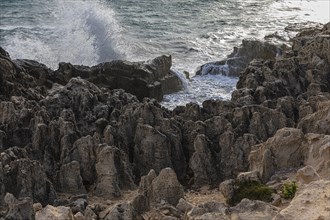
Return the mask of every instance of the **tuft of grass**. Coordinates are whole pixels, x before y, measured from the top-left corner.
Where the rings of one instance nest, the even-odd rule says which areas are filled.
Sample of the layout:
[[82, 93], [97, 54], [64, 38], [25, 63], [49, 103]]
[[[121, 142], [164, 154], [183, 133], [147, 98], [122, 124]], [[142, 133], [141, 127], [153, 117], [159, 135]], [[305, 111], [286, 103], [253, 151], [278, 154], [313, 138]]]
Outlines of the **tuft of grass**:
[[271, 202], [272, 201], [272, 197], [273, 189], [265, 185], [255, 181], [251, 181], [249, 182], [242, 182], [236, 183], [236, 184], [233, 197], [229, 200], [226, 202], [230, 205], [233, 206], [239, 203], [242, 199], [246, 198], [252, 200], [259, 200], [267, 202]]
[[292, 199], [294, 197], [298, 187], [297, 186], [295, 181], [291, 181], [293, 182], [284, 183], [282, 190], [283, 197], [286, 199]]

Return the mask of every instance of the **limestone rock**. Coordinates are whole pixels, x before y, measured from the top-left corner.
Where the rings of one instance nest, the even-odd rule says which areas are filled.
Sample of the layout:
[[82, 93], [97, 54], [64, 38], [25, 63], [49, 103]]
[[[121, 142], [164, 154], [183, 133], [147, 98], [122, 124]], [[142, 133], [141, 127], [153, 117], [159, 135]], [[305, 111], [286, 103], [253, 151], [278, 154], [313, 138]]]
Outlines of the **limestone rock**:
[[242, 182], [261, 182], [259, 175], [259, 172], [257, 171], [249, 171], [251, 172], [246, 172], [240, 173], [237, 177], [237, 181]]
[[219, 188], [219, 190], [223, 195], [226, 199], [226, 200], [230, 200], [233, 197], [234, 193], [235, 181], [234, 179], [230, 179], [225, 181], [224, 181], [220, 183]]
[[41, 210], [43, 207], [42, 208], [42, 204], [38, 203], [35, 203], [34, 202], [33, 207], [35, 214], [36, 212]]
[[228, 76], [239, 76], [239, 73], [245, 69], [250, 62], [254, 59], [260, 59], [260, 58], [265, 60], [270, 59], [275, 59], [276, 55], [283, 49], [277, 46], [267, 42], [263, 42], [256, 40], [243, 40], [242, 44], [239, 48], [235, 47], [233, 52], [229, 55], [227, 59], [217, 62], [210, 63], [202, 65], [196, 73], [196, 75], [216, 74], [220, 74]]
[[132, 189], [136, 186], [133, 181], [131, 173], [129, 171], [127, 162], [124, 155], [122, 153], [118, 148], [107, 146], [109, 145], [100, 145], [99, 148], [99, 152], [97, 155], [97, 161], [96, 165], [97, 179], [96, 191], [95, 192], [99, 195], [106, 196], [109, 198], [120, 197], [122, 189]]
[[298, 189], [297, 195], [293, 199], [287, 208], [283, 209], [274, 219], [276, 220], [289, 219], [299, 219], [303, 220], [312, 219], [329, 219], [330, 217], [329, 205], [330, 191], [330, 181], [321, 180], [315, 181], [310, 183], [303, 188]]
[[5, 218], [8, 219], [23, 219], [30, 220], [34, 219], [34, 212], [32, 199], [28, 197], [18, 199], [18, 201], [12, 194], [8, 193], [7, 193], [4, 199], [8, 206], [8, 211]]
[[85, 210], [88, 204], [87, 200], [82, 198], [80, 198], [76, 200], [69, 206], [73, 207], [71, 208], [73, 213], [75, 214], [76, 213], [84, 213]]
[[183, 213], [185, 213], [189, 211], [193, 208], [193, 205], [187, 201], [185, 199], [181, 198], [176, 206], [177, 209]]
[[146, 124], [138, 124], [136, 130], [134, 141], [136, 143], [135, 150], [135, 154], [134, 158], [136, 159], [136, 164], [140, 171], [141, 175], [145, 175], [150, 169], [154, 169], [155, 171], [160, 172], [164, 168], [168, 167], [172, 167], [171, 156], [171, 147], [170, 142], [166, 135], [165, 135], [151, 126]]
[[302, 143], [304, 139], [304, 136], [301, 130], [292, 128], [285, 128], [278, 130], [274, 137], [267, 140], [265, 143], [255, 146], [256, 150], [251, 151], [249, 158], [250, 166], [250, 170], [257, 171], [261, 174], [261, 178], [266, 181], [273, 175], [276, 170], [283, 170], [294, 167], [298, 167], [304, 164], [304, 159], [305, 161], [307, 150], [303, 147]]
[[330, 103], [328, 100], [327, 102], [323, 102], [318, 104], [318, 109], [315, 113], [307, 115], [307, 116], [301, 119], [298, 125], [298, 128], [303, 129], [301, 130], [305, 133], [313, 133], [326, 134], [330, 134], [330, 127], [328, 122], [327, 121], [330, 116]]
[[96, 220], [97, 218], [97, 216], [89, 206], [87, 206], [84, 214], [85, 219], [87, 219]]
[[[56, 194], [52, 184], [48, 180], [39, 162], [26, 159], [17, 159], [6, 164], [8, 165], [3, 164], [2, 173], [0, 174], [3, 181], [3, 185], [1, 187], [1, 195], [3, 199], [5, 191], [12, 193], [15, 197], [19, 198], [23, 197], [27, 197], [31, 198], [35, 202], [39, 202], [43, 204], [52, 203], [56, 198]], [[7, 151], [13, 154], [15, 154], [11, 151]], [[5, 162], [4, 160], [1, 161]]]
[[74, 220], [85, 220], [84, 215], [80, 212], [76, 213], [74, 216]]
[[[303, 180], [305, 178], [303, 173], [310, 173], [312, 174], [311, 178], [317, 178], [318, 175], [326, 179], [330, 179], [329, 172], [330, 163], [329, 165], [328, 159], [330, 154], [328, 142], [330, 137], [328, 135], [316, 134], [303, 134], [300, 129], [288, 128], [279, 129], [275, 136], [269, 139], [265, 142], [259, 145], [255, 145], [249, 156], [250, 170], [259, 172], [263, 181], [267, 181], [276, 171], [282, 171], [294, 168], [300, 168], [303, 166], [310, 166], [314, 168], [299, 171]], [[306, 170], [312, 170], [315, 169], [315, 171], [310, 172]], [[307, 182], [308, 176], [306, 180]]]
[[214, 201], [210, 201], [205, 203], [204, 203], [194, 207], [188, 212], [188, 216], [194, 219], [197, 218], [197, 220], [199, 215], [201, 220], [202, 219], [201, 216], [205, 216], [206, 213], [221, 213], [224, 217], [227, 211], [227, 207], [225, 204], [218, 202]]
[[193, 170], [194, 174], [194, 183], [196, 186], [200, 186], [209, 184], [214, 181], [218, 179], [215, 161], [211, 152], [207, 138], [203, 135], [198, 135], [195, 140], [194, 143], [194, 147], [195, 151], [190, 160], [190, 168]]
[[82, 179], [80, 173], [80, 166], [78, 162], [77, 161], [73, 161], [73, 162], [63, 165], [60, 170], [58, 174], [58, 184], [59, 182], [58, 190], [62, 192], [81, 194], [86, 193], [86, 190], [83, 184]]
[[329, 146], [330, 137], [329, 135], [315, 134], [307, 134], [305, 135], [306, 141], [307, 139], [306, 144], [309, 150], [307, 151], [309, 152], [307, 158], [305, 162], [306, 165], [308, 165], [312, 166], [315, 170], [321, 177], [325, 179], [330, 180], [330, 171], [329, 173], [330, 165], [330, 160], [329, 162], [330, 154], [330, 144]]
[[319, 174], [318, 174], [312, 166], [308, 165], [298, 170], [297, 173], [296, 177], [297, 181], [298, 181], [304, 184], [307, 184], [313, 181], [319, 180], [320, 178]]
[[183, 188], [179, 182], [175, 173], [172, 169], [168, 168], [166, 168], [162, 170], [161, 171], [157, 177], [152, 181], [151, 186], [152, 191], [150, 201], [151, 199], [151, 204], [155, 204], [161, 202], [159, 201], [163, 200], [174, 206], [177, 205], [178, 202], [180, 198], [183, 198], [184, 192], [183, 193]]
[[261, 201], [252, 201], [248, 199], [243, 199], [240, 203], [235, 206], [236, 207], [229, 208], [229, 212], [231, 213], [231, 219], [249, 220], [251, 219], [266, 220], [274, 218], [279, 212], [278, 208]]
[[161, 171], [157, 177], [155, 177], [155, 171], [150, 171], [148, 175], [142, 178], [139, 188], [139, 193], [145, 196], [148, 201], [149, 207], [153, 207], [159, 204], [163, 201], [171, 205], [176, 206], [180, 199], [183, 198], [184, 194], [183, 188], [179, 182], [175, 173], [171, 168], [166, 168]]
[[38, 220], [42, 220], [47, 219], [52, 220], [56, 220], [60, 219], [65, 220], [74, 220], [74, 217], [70, 208], [62, 206], [54, 207], [50, 205], [47, 205], [46, 207], [36, 213], [35, 219]]
[[53, 81], [64, 83], [66, 83], [70, 78], [79, 76], [90, 81], [100, 87], [109, 87], [113, 89], [117, 89], [119, 88], [123, 89], [127, 92], [136, 95], [141, 100], [145, 97], [154, 98], [158, 100], [162, 100], [164, 94], [176, 92], [182, 89], [182, 84], [179, 78], [170, 69], [172, 62], [171, 56], [165, 56], [163, 55], [152, 60], [144, 62], [135, 62], [121, 61], [119, 60], [103, 63], [93, 67], [76, 66], [69, 63], [60, 63], [59, 69], [57, 70], [55, 75], [56, 79]]
[[85, 137], [83, 137], [74, 142], [72, 152], [69, 157], [70, 157], [70, 160], [74, 160], [79, 162], [80, 168], [80, 173], [84, 184], [88, 184], [90, 185], [94, 183], [96, 176], [95, 167], [96, 159], [95, 152], [96, 148], [96, 144], [93, 138], [89, 135]]
[[131, 205], [127, 203], [121, 203], [115, 206], [110, 208], [111, 209], [106, 210], [107, 213], [105, 217], [101, 219], [108, 220], [113, 220], [130, 219], [134, 219], [133, 212]]

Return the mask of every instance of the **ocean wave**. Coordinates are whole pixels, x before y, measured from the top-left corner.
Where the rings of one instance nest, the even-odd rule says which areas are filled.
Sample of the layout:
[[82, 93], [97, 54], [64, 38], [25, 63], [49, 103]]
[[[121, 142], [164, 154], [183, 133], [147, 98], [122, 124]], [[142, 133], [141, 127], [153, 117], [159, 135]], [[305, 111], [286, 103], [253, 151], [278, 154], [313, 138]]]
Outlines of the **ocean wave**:
[[74, 64], [87, 65], [95, 65], [98, 63], [108, 61], [114, 59], [125, 59], [129, 49], [126, 45], [121, 35], [121, 29], [116, 20], [114, 11], [108, 5], [104, 4], [100, 1], [71, 1], [57, 0], [51, 7], [47, 4], [47, 9], [51, 15], [44, 20], [27, 29], [22, 29], [18, 27], [8, 26], [13, 33], [5, 37], [5, 49], [9, 51], [13, 58], [24, 58], [36, 60], [56, 69], [59, 62], [70, 62]]

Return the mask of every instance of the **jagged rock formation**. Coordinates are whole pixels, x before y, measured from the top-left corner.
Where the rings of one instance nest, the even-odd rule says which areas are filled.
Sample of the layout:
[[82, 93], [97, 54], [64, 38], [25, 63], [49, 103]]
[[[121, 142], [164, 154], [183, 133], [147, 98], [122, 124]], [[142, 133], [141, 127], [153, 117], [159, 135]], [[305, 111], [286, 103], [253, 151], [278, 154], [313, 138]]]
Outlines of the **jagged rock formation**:
[[283, 53], [283, 50], [287, 47], [283, 44], [278, 46], [272, 43], [266, 41], [262, 42], [258, 40], [254, 40], [243, 40], [241, 47], [235, 47], [233, 52], [225, 59], [217, 62], [213, 62], [205, 64], [199, 67], [200, 68], [196, 71], [196, 75], [216, 74], [220, 74], [228, 76], [235, 76], [235, 77], [239, 76], [240, 72], [244, 70], [252, 60], [256, 59], [273, 60], [279, 55]]
[[[277, 180], [273, 176], [288, 169], [300, 169], [299, 177], [304, 184], [320, 179], [329, 179], [329, 135], [330, 127], [328, 122], [330, 90], [330, 23], [321, 29], [303, 31], [294, 38], [292, 49], [286, 49], [281, 57], [268, 56], [252, 61], [246, 69], [240, 73], [239, 81], [230, 101], [212, 100], [205, 101], [202, 107], [192, 103], [170, 111], [163, 108], [153, 99], [138, 100], [153, 93], [156, 99], [171, 89], [167, 87], [172, 79], [169, 75], [170, 57], [160, 57], [148, 63], [131, 63], [119, 61], [101, 64], [94, 67], [75, 66], [62, 63], [56, 72], [34, 61], [22, 60], [12, 60], [4, 50], [0, 49], [0, 207], [9, 207], [8, 215], [23, 201], [24, 208], [38, 202], [45, 208], [36, 210], [36, 216], [50, 216], [60, 208], [68, 218], [78, 217], [109, 219], [133, 219], [147, 211], [157, 210], [163, 215], [179, 217], [185, 215], [175, 207], [184, 196], [182, 185], [188, 188], [198, 189], [204, 185], [217, 186], [221, 181], [235, 178], [242, 172], [238, 179], [259, 179], [264, 182]], [[244, 200], [235, 208], [229, 208], [221, 203], [207, 203], [186, 208], [191, 217], [202, 218], [254, 218], [254, 214], [248, 215], [250, 204], [260, 206], [259, 214], [267, 218], [273, 217], [280, 211], [267, 204]], [[127, 191], [136, 191], [139, 184], [139, 192], [131, 198], [117, 204], [111, 204], [105, 200], [115, 201], [120, 198], [125, 198]], [[4, 197], [8, 192], [18, 199], [8, 203]], [[89, 198], [101, 198], [102, 202], [89, 204]], [[221, 188], [230, 195], [230, 184]], [[123, 88], [139, 97], [134, 96], [121, 90], [112, 88]], [[240, 52], [249, 53], [248, 46]], [[60, 206], [72, 207], [64, 210]], [[168, 181], [169, 185], [164, 185], [164, 181]], [[24, 200], [27, 196], [31, 201]]]
[[79, 66], [68, 63], [59, 63], [59, 69], [51, 75], [63, 84], [68, 82], [73, 77], [80, 77], [89, 81], [100, 87], [105, 87], [113, 89], [122, 89], [137, 96], [140, 101], [145, 97], [149, 97], [154, 98], [161, 102], [164, 94], [176, 92], [182, 89], [182, 85], [180, 80], [172, 70], [170, 70], [172, 63], [171, 56], [165, 56], [163, 55], [152, 60], [144, 62], [135, 62], [121, 61], [121, 60], [102, 63], [96, 66], [90, 68], [85, 66]]

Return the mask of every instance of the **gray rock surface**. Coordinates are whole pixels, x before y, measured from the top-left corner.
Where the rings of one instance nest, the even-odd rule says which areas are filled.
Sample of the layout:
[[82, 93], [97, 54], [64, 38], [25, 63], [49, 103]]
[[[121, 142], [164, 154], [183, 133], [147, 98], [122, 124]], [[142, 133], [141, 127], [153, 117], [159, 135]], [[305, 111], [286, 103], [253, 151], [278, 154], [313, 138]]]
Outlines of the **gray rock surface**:
[[[0, 50], [0, 207], [6, 206], [4, 198], [8, 192], [19, 200], [28, 196], [35, 203], [40, 203], [44, 206], [55, 203], [69, 205], [72, 201], [57, 194], [65, 192], [68, 196], [82, 193], [98, 197], [101, 205], [86, 208], [88, 215], [94, 218], [107, 209], [103, 200], [116, 199], [139, 186], [139, 196], [132, 196], [132, 202], [122, 201], [124, 209], [113, 209], [110, 216], [115, 216], [119, 213], [127, 213], [123, 216], [139, 215], [160, 203], [162, 208], [167, 202], [170, 207], [163, 211], [173, 213], [168, 218], [176, 216], [175, 206], [184, 195], [182, 186], [197, 188], [206, 185], [216, 186], [222, 181], [235, 178], [242, 172], [240, 178], [248, 179], [260, 177], [262, 181], [268, 181], [273, 174], [294, 168], [299, 169], [309, 165], [316, 173], [310, 180], [308, 170], [301, 170], [301, 178], [312, 184], [318, 174], [321, 179], [329, 179], [329, 138], [330, 58], [330, 27], [328, 23], [321, 28], [306, 29], [293, 38], [292, 48], [287, 48], [281, 56], [275, 57], [275, 46], [252, 41], [245, 41], [244, 46], [236, 51], [242, 55], [240, 60], [232, 59], [229, 64], [241, 66], [246, 62], [247, 67], [240, 72], [237, 88], [229, 101], [206, 100], [202, 106], [192, 103], [177, 108], [172, 111], [165, 109], [156, 100], [142, 97], [153, 97], [160, 100], [163, 94], [176, 89], [175, 77], [170, 70], [171, 58], [165, 56], [146, 62], [133, 63], [122, 61], [114, 61], [91, 67], [78, 66], [62, 63], [56, 72], [32, 60], [12, 60], [4, 50]], [[201, 214], [205, 217], [228, 215], [220, 212]], [[253, 55], [263, 58], [249, 62]], [[139, 97], [126, 93], [123, 88]], [[57, 209], [48, 207], [51, 213]], [[268, 207], [264, 216], [269, 216]], [[237, 211], [236, 216], [245, 216]]]

